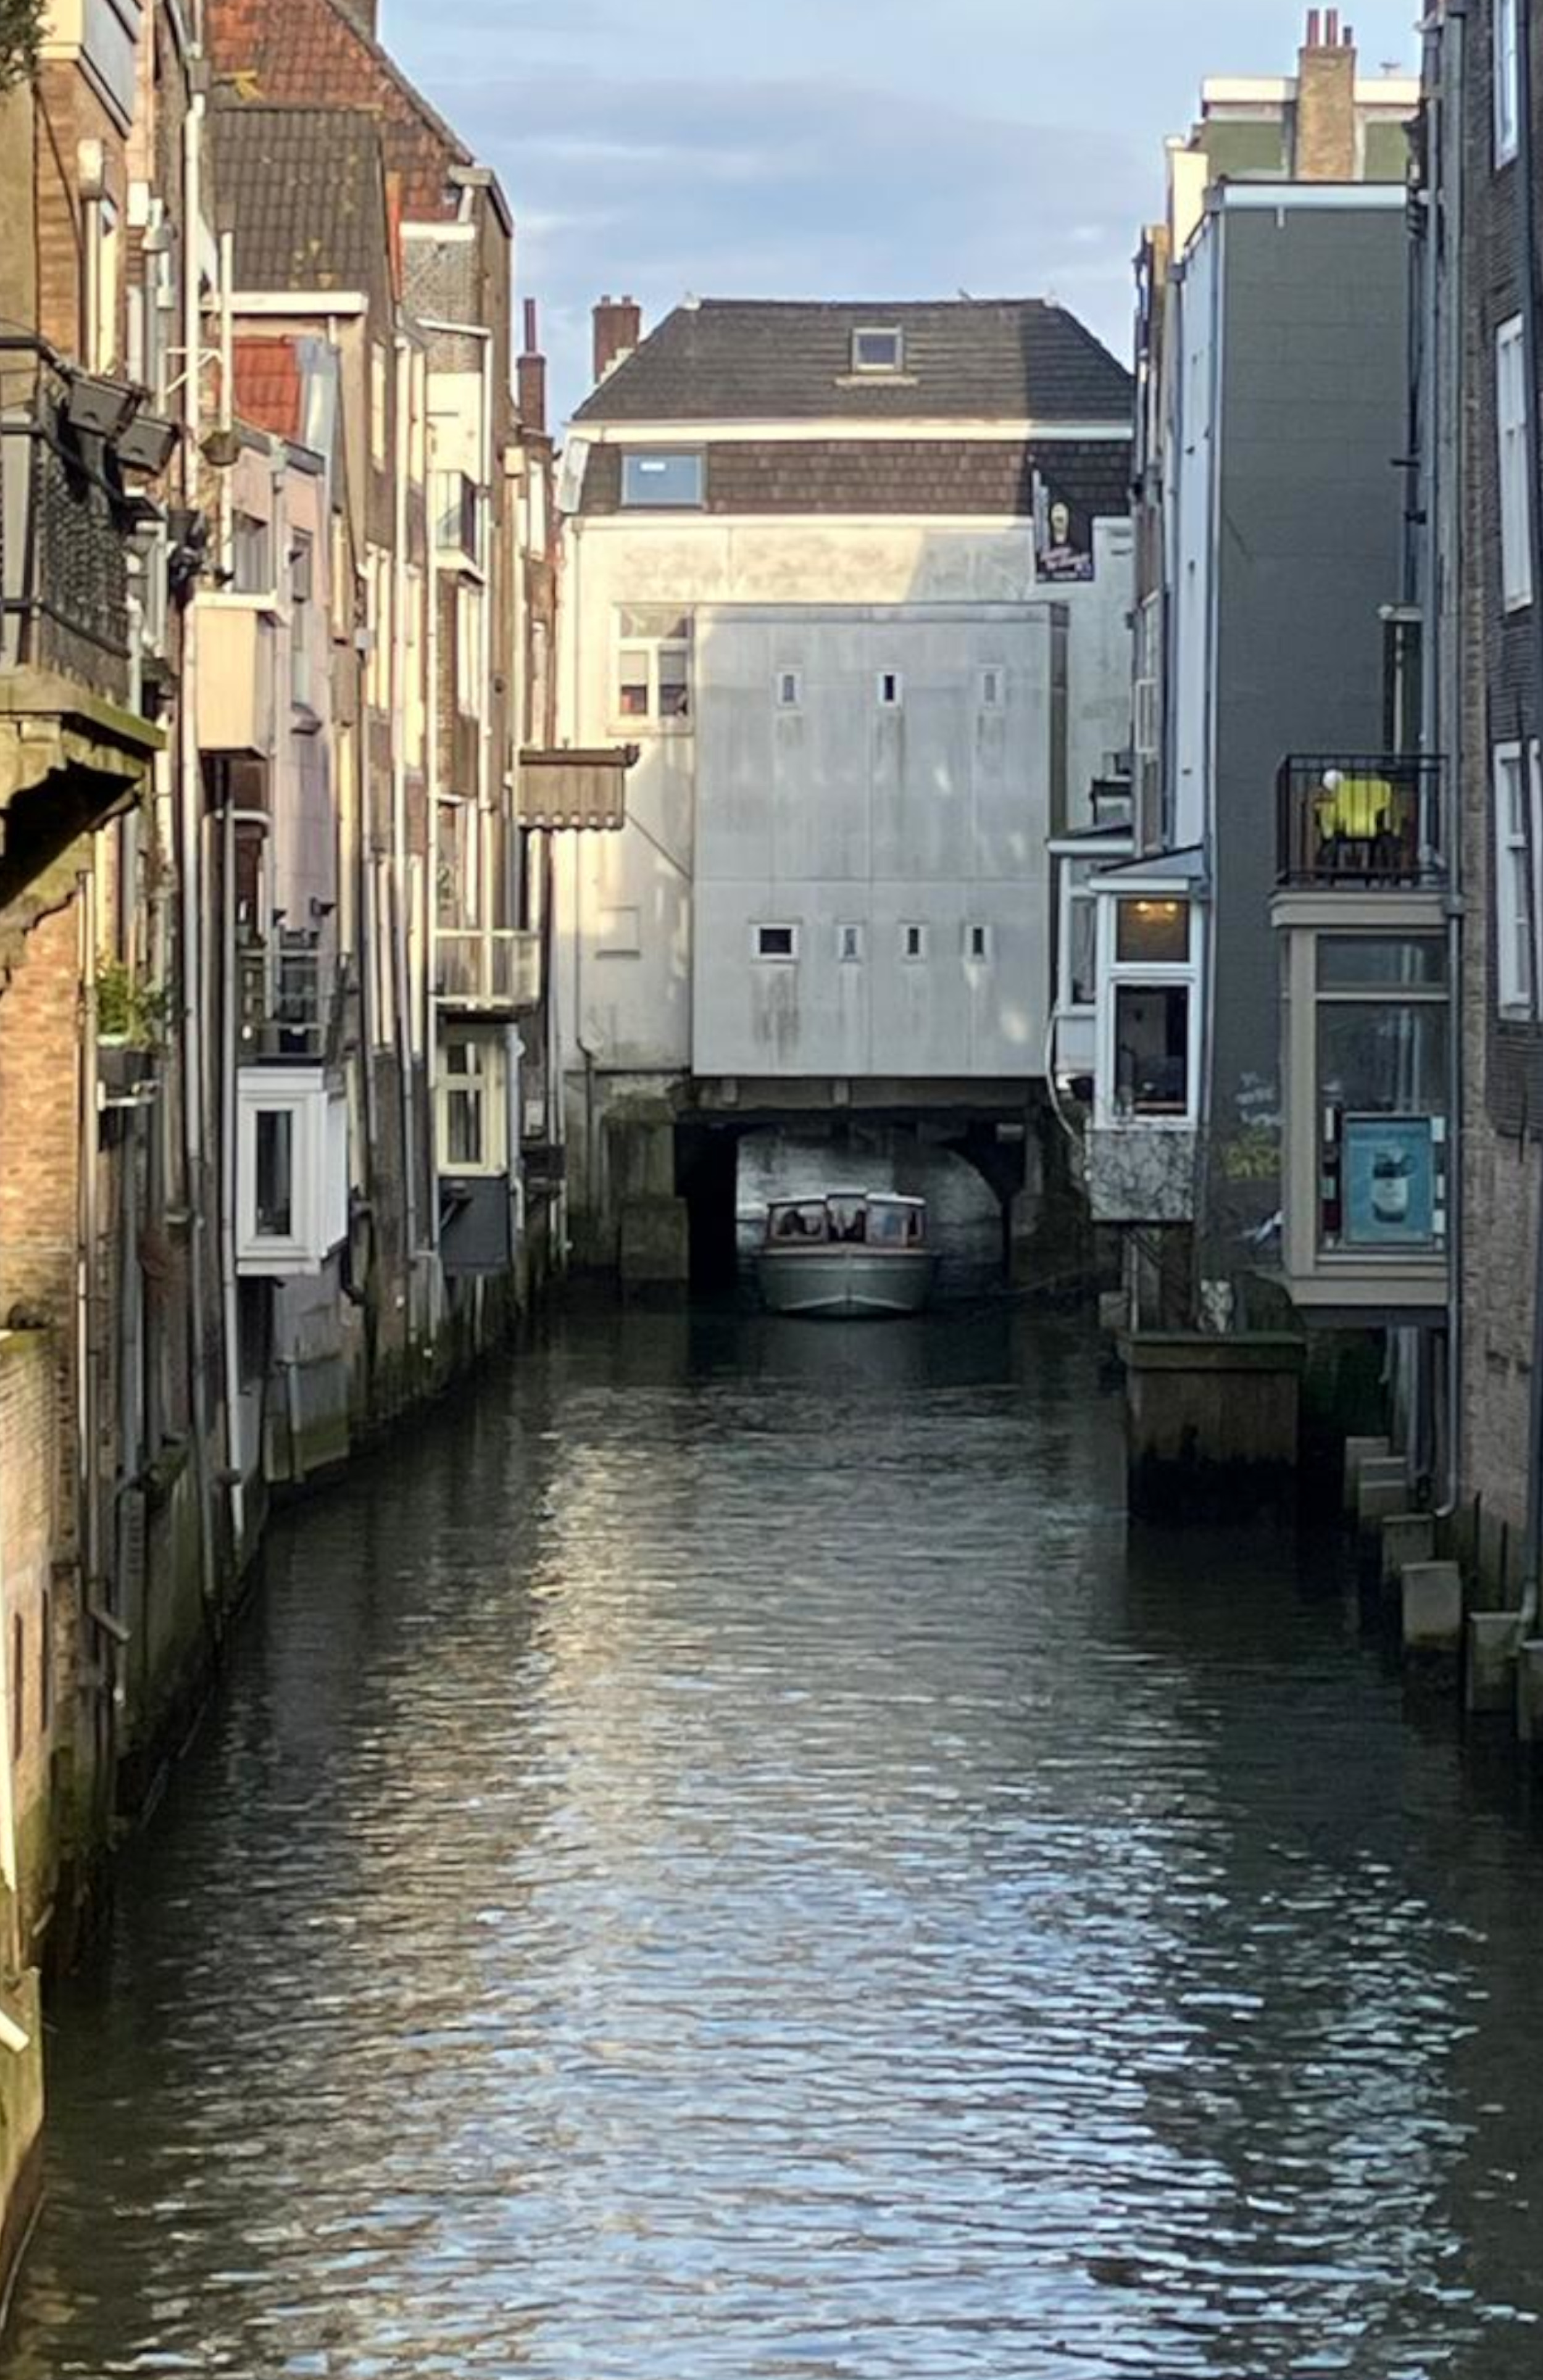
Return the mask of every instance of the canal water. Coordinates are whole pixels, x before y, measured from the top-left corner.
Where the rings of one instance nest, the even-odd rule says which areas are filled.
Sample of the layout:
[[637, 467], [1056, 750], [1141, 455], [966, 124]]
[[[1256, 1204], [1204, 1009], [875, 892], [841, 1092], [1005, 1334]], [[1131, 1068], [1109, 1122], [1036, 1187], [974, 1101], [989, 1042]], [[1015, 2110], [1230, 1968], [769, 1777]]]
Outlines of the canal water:
[[119, 1913], [97, 1961], [54, 2008], [49, 2196], [0, 2363], [6, 2380], [152, 2373], [397, 2380], [1171, 2380], [1345, 2374], [1358, 2380], [1530, 2380], [1543, 2365], [1542, 1844], [1501, 1765], [1488, 1777], [1438, 1706], [1408, 1708], [1327, 1550], [1261, 1535], [1129, 1537], [1122, 1512], [1118, 1410], [1086, 1334], [993, 1308], [865, 1330], [723, 1317], [583, 1317], [282, 1530], [222, 1699], [126, 1870]]

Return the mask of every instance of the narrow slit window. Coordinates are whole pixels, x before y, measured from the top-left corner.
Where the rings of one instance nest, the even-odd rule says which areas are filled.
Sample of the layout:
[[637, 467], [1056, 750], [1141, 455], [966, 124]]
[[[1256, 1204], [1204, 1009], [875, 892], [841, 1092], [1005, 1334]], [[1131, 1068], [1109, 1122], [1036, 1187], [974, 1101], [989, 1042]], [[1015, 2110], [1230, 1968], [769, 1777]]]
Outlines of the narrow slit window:
[[924, 925], [917, 923], [907, 923], [902, 929], [902, 944], [903, 955], [907, 964], [925, 960], [927, 953], [927, 930]]
[[989, 666], [981, 671], [979, 694], [980, 707], [985, 710], [998, 710], [1003, 705], [1003, 672], [998, 666]]
[[881, 709], [897, 709], [902, 707], [904, 691], [902, 675], [898, 671], [889, 670], [880, 673], [878, 680], [878, 699]]
[[990, 928], [983, 924], [970, 924], [966, 930], [966, 953], [971, 962], [985, 963], [990, 958]]
[[803, 696], [802, 673], [796, 668], [784, 667], [778, 671], [776, 680], [776, 700], [778, 708], [784, 710], [796, 710], [801, 708]]
[[845, 923], [838, 928], [838, 956], [843, 965], [859, 964], [863, 956], [863, 929], [859, 923]]
[[294, 1234], [294, 1115], [289, 1110], [261, 1110], [256, 1120], [256, 1232], [260, 1238], [289, 1239]]

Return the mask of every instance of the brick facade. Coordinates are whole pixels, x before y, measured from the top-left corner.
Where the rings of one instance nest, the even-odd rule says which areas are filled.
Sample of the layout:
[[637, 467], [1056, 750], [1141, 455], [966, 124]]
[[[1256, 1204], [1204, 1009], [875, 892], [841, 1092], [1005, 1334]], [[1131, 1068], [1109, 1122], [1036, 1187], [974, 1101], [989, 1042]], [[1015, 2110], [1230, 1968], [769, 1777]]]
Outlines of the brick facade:
[[[1130, 447], [1124, 439], [1035, 442], [912, 437], [889, 440], [765, 440], [709, 443], [705, 448], [705, 509], [709, 514], [1032, 516], [1035, 476], [1039, 472], [1049, 498], [1065, 501], [1082, 537], [1094, 517], [1125, 517], [1129, 504]], [[590, 452], [581, 507], [587, 516], [620, 511], [624, 445], [606, 442]], [[683, 447], [696, 444], [683, 430]]]
[[[1520, 165], [1494, 162], [1493, 0], [1478, 0], [1469, 12], [1470, 66], [1464, 97], [1467, 176], [1463, 267], [1464, 340], [1467, 362], [1463, 463], [1464, 514], [1461, 612], [1465, 705], [1461, 805], [1463, 880], [1467, 939], [1463, 1001], [1465, 1094], [1462, 1123], [1464, 1200], [1460, 1281], [1464, 1339], [1462, 1467], [1464, 1493], [1480, 1502], [1489, 1568], [1513, 1568], [1503, 1548], [1518, 1547], [1527, 1511], [1528, 1444], [1538, 1201], [1543, 1177], [1537, 1135], [1543, 1130], [1543, 1023], [1505, 1021], [1498, 1013], [1491, 751], [1498, 742], [1514, 739], [1525, 746], [1543, 730], [1535, 609], [1506, 611], [1501, 599], [1495, 354], [1498, 326], [1523, 309], [1524, 277]], [[1534, 21], [1534, 91], [1543, 89], [1543, 29]]]

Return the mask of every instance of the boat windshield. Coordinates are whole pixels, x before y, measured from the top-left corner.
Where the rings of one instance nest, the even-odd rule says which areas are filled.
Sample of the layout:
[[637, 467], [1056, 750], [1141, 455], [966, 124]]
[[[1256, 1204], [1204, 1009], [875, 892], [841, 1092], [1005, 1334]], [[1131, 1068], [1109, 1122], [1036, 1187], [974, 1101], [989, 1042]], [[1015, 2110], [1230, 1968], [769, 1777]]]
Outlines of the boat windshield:
[[821, 1199], [773, 1207], [769, 1214], [768, 1237], [774, 1245], [824, 1243], [828, 1235], [828, 1218], [826, 1203]]
[[832, 1240], [845, 1244], [863, 1244], [868, 1237], [868, 1203], [862, 1196], [837, 1196], [827, 1200]]
[[893, 1248], [918, 1246], [924, 1238], [924, 1211], [918, 1205], [896, 1200], [875, 1199], [869, 1202], [868, 1216], [868, 1238], [870, 1244]]

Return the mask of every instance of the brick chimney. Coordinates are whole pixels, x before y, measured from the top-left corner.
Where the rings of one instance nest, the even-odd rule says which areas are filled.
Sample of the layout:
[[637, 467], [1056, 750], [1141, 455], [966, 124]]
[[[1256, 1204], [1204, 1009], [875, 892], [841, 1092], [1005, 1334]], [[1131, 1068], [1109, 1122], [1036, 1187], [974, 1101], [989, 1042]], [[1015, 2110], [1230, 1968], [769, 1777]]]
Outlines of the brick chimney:
[[544, 434], [547, 428], [547, 358], [540, 349], [537, 305], [534, 299], [524, 300], [524, 346], [517, 359], [516, 375], [518, 410], [523, 428], [536, 434]]
[[1357, 57], [1352, 29], [1342, 28], [1338, 7], [1314, 9], [1308, 13], [1306, 42], [1299, 57], [1294, 168], [1294, 178], [1303, 181], [1349, 182], [1357, 179], [1355, 90]]
[[594, 378], [597, 384], [638, 346], [642, 334], [642, 314], [640, 306], [630, 297], [624, 297], [619, 302], [605, 295], [594, 310]]

